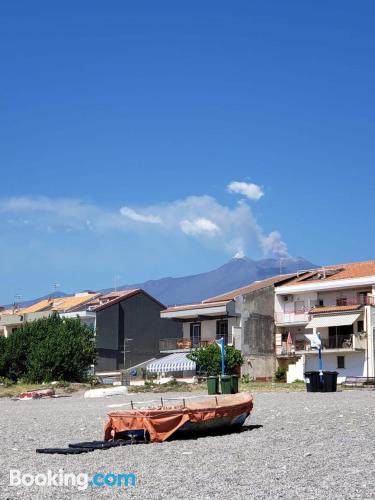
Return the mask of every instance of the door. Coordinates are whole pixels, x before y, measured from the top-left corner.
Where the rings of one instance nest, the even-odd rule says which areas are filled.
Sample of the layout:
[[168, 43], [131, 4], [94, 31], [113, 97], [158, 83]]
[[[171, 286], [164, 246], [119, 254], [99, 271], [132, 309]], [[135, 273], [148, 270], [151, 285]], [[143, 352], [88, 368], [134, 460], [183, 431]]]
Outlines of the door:
[[223, 338], [224, 340], [224, 344], [227, 345], [228, 343], [228, 320], [226, 319], [224, 320], [218, 320], [216, 326], [216, 338], [219, 339]]
[[193, 347], [197, 347], [200, 345], [201, 341], [201, 323], [191, 323], [190, 326], [190, 339]]

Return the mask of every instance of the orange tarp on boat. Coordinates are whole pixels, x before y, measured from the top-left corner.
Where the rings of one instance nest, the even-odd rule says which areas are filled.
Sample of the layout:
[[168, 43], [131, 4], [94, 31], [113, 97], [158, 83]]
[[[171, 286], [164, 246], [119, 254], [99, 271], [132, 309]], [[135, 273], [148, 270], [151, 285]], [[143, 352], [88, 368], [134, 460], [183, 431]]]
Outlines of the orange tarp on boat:
[[184, 405], [164, 406], [148, 409], [138, 409], [115, 411], [108, 414], [109, 419], [105, 426], [105, 432], [104, 439], [107, 440], [115, 439], [117, 434], [125, 431], [134, 430], [143, 430], [148, 432], [150, 437], [151, 442], [163, 442], [187, 422], [197, 423], [225, 417], [235, 417], [244, 413], [248, 413], [252, 410], [253, 404], [252, 395], [244, 393], [240, 393], [235, 395], [219, 396]]

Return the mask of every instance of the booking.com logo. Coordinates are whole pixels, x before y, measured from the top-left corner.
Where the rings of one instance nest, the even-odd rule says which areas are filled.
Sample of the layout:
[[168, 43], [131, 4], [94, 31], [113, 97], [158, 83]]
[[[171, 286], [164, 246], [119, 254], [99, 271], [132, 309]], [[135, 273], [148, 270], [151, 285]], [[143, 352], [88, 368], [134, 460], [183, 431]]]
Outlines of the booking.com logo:
[[137, 476], [133, 473], [105, 473], [99, 472], [94, 474], [90, 477], [85, 473], [66, 473], [61, 468], [56, 474], [48, 468], [47, 473], [39, 473], [35, 474], [29, 473], [22, 473], [17, 469], [10, 469], [10, 477], [9, 482], [10, 486], [15, 486], [30, 487], [34, 485], [42, 487], [75, 487], [81, 491], [86, 490], [89, 486], [94, 487], [122, 487], [127, 488], [130, 486], [135, 487], [137, 483]]

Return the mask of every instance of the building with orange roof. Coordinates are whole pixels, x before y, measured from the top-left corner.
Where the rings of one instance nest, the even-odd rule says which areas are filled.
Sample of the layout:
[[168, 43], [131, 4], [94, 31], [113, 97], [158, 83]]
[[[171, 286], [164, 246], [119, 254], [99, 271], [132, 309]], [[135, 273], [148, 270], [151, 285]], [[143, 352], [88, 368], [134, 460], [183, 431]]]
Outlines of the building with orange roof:
[[312, 349], [305, 335], [317, 331], [321, 337], [324, 366], [326, 370], [337, 371], [339, 383], [347, 377], [375, 377], [374, 333], [375, 323], [374, 307], [375, 287], [375, 260], [326, 266], [296, 275], [292, 280], [275, 288], [275, 321], [276, 327], [275, 342], [278, 365], [286, 368], [288, 382], [304, 378], [304, 371], [317, 370], [317, 351]]
[[82, 322], [90, 327], [95, 328], [95, 314], [87, 310], [86, 305], [101, 294], [96, 293], [84, 292], [70, 296], [58, 297], [52, 297], [48, 299], [44, 299], [26, 307], [16, 307], [0, 312], [0, 336], [6, 337], [19, 328], [25, 323], [50, 316], [54, 312], [63, 317], [79, 317]]

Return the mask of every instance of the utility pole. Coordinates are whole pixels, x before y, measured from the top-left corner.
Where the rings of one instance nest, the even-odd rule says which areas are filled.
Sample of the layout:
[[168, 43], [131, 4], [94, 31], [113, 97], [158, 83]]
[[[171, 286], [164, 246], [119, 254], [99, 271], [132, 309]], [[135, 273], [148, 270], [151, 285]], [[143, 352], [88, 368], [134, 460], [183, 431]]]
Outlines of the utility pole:
[[128, 338], [124, 336], [123, 353], [123, 365], [124, 363], [122, 374], [122, 385], [129, 385], [128, 382], [126, 375], [126, 354], [130, 352], [130, 350], [127, 350], [127, 343], [133, 341], [133, 339], [129, 338]]

